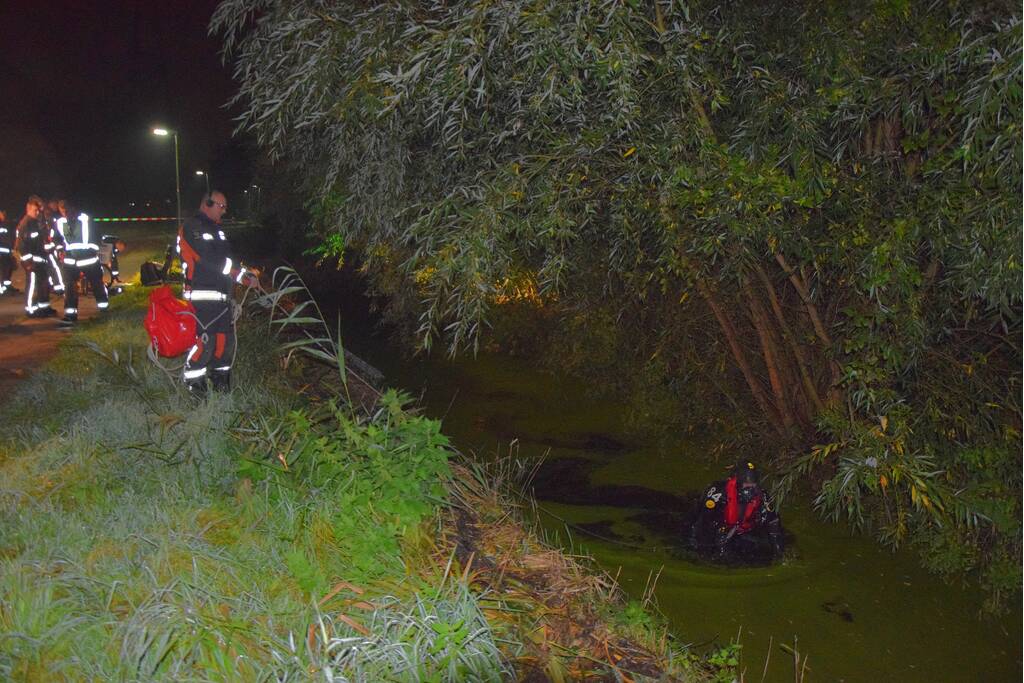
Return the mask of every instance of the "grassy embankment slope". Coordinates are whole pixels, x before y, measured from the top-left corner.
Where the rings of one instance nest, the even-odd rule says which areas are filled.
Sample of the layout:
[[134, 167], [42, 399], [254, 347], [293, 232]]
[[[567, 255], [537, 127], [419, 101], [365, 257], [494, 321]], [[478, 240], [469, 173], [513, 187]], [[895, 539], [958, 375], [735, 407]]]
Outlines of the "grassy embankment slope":
[[703, 680], [715, 674], [697, 658], [673, 645], [663, 629], [635, 604], [625, 605], [614, 583], [544, 545], [518, 523], [490, 476], [458, 462], [436, 422], [418, 416], [388, 391], [370, 409], [354, 407], [340, 381], [335, 393], [299, 362], [285, 363], [265, 312], [242, 317], [234, 390], [197, 405], [184, 396], [174, 376], [149, 362], [142, 322], [146, 290], [134, 288], [116, 299], [108, 317], [75, 330], [54, 360], [20, 385], [0, 408], [0, 676], [6, 680], [582, 680]]

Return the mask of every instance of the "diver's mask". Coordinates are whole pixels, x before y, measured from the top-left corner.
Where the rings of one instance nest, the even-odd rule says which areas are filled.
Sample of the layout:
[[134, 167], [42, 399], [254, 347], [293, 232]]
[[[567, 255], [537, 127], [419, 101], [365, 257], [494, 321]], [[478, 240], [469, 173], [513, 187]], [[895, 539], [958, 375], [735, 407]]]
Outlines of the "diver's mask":
[[737, 492], [738, 501], [744, 504], [749, 504], [757, 495], [757, 485], [751, 486], [739, 486]]

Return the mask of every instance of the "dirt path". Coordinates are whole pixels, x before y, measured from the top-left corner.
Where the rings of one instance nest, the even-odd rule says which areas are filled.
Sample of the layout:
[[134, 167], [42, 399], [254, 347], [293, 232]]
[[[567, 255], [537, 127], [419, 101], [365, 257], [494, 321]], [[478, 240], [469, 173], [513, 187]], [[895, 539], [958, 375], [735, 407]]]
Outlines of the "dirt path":
[[[12, 277], [13, 284], [20, 291], [16, 294], [0, 296], [0, 403], [6, 400], [16, 382], [25, 377], [54, 355], [59, 345], [68, 336], [68, 329], [60, 327], [59, 320], [63, 313], [63, 297], [51, 296], [51, 304], [58, 314], [53, 317], [41, 319], [28, 318], [25, 311], [25, 272], [19, 268]], [[129, 248], [119, 257], [121, 277], [128, 280], [136, 275], [142, 262], [163, 249], [169, 237], [164, 234], [125, 235]], [[82, 296], [79, 303], [79, 320], [85, 322], [97, 316], [95, 301], [91, 296]]]

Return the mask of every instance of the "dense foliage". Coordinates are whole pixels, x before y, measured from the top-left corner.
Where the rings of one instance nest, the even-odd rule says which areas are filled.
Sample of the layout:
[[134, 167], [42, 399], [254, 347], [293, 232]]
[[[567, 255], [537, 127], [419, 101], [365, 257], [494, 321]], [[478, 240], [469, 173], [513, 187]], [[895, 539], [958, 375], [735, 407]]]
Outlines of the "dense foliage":
[[699, 367], [715, 384], [744, 387], [750, 412], [790, 448], [775, 462], [787, 487], [799, 480], [813, 481], [821, 511], [873, 531], [886, 543], [915, 542], [929, 565], [946, 573], [977, 572], [997, 607], [1020, 588], [1021, 266], [1021, 26], [1017, 8], [1005, 2], [687, 3], [670, 0], [363, 2], [224, 0], [210, 27], [223, 35], [240, 84], [241, 128], [254, 132], [267, 153], [292, 165], [316, 216], [325, 254], [359, 248], [375, 290], [388, 296], [394, 314], [417, 320], [425, 348], [442, 339], [452, 351], [475, 344], [500, 302], [528, 297], [564, 312], [596, 310], [630, 328], [631, 345], [672, 372], [687, 346], [713, 358]]

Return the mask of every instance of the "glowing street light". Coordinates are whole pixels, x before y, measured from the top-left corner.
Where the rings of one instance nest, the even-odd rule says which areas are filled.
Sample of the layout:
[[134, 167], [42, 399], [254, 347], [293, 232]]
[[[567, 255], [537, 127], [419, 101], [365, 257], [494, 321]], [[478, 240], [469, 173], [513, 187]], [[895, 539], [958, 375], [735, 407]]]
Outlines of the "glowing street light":
[[195, 174], [198, 176], [203, 176], [205, 180], [206, 186], [206, 192], [208, 196], [210, 193], [210, 187], [209, 174], [201, 170], [196, 170]]
[[177, 131], [161, 128], [154, 128], [151, 132], [155, 135], [163, 137], [171, 135], [174, 139], [175, 163], [176, 202], [176, 214], [178, 228], [181, 224], [181, 205], [180, 182], [178, 142], [178, 135]]

